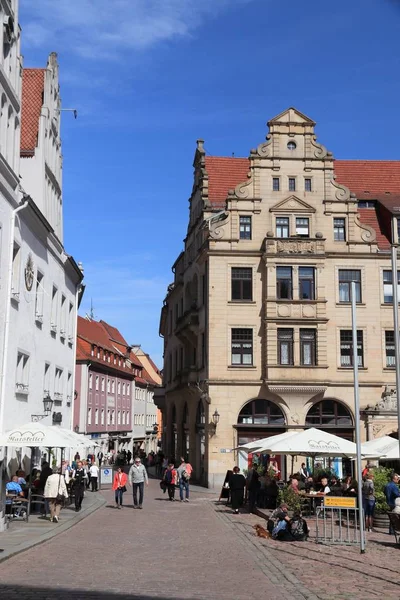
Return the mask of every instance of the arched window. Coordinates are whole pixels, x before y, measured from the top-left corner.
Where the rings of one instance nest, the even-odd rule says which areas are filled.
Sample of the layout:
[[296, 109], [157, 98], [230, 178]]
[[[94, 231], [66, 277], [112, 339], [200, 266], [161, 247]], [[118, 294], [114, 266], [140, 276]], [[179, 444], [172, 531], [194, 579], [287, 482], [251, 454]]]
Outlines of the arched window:
[[353, 420], [350, 412], [342, 403], [330, 399], [326, 399], [314, 404], [309, 410], [306, 417], [305, 425], [320, 428], [353, 428]]
[[266, 425], [280, 425], [285, 424], [285, 417], [283, 412], [278, 405], [270, 401], [261, 399], [256, 399], [247, 403], [240, 412], [238, 418], [238, 424], [255, 425], [265, 426]]
[[203, 402], [200, 400], [198, 403], [196, 415], [196, 427], [199, 428], [204, 428], [205, 424], [205, 414]]

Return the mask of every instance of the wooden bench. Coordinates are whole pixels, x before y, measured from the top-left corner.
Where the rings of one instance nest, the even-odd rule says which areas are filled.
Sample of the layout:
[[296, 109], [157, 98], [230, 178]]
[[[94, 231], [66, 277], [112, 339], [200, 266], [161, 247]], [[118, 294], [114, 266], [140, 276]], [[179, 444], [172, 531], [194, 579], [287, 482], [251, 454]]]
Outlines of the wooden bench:
[[396, 544], [400, 544], [400, 513], [396, 513], [388, 512], [389, 521], [390, 521], [391, 528], [393, 531], [395, 536]]

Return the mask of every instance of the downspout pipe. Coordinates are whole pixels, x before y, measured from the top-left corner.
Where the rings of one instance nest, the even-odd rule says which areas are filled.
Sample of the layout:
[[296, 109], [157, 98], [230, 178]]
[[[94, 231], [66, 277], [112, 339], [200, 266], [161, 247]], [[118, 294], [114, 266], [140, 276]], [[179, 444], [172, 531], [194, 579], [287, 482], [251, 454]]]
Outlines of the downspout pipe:
[[4, 422], [6, 383], [6, 374], [8, 366], [8, 360], [9, 350], [8, 352], [10, 329], [11, 305], [11, 300], [13, 273], [13, 258], [15, 235], [15, 227], [16, 217], [19, 212], [28, 206], [29, 202], [31, 199], [29, 195], [24, 195], [22, 200], [18, 207], [12, 210], [11, 220], [10, 221], [10, 232], [9, 251], [8, 266], [7, 281], [6, 306], [2, 354], [2, 360], [0, 378], [0, 433], [3, 433]]

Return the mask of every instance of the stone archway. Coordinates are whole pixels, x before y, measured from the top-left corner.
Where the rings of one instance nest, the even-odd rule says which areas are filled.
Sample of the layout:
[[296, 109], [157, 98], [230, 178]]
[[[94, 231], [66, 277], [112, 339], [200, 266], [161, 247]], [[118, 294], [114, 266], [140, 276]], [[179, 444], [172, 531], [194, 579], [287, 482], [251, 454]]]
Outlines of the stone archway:
[[[249, 401], [243, 406], [238, 415], [236, 427], [237, 431], [237, 447], [262, 438], [274, 437], [272, 436], [283, 433], [287, 430], [287, 423], [285, 415], [281, 407], [275, 402], [260, 398], [256, 398]], [[239, 465], [241, 469], [247, 468], [250, 455], [239, 452], [238, 459]], [[283, 473], [286, 467], [286, 463], [283, 457], [277, 457], [279, 470]]]

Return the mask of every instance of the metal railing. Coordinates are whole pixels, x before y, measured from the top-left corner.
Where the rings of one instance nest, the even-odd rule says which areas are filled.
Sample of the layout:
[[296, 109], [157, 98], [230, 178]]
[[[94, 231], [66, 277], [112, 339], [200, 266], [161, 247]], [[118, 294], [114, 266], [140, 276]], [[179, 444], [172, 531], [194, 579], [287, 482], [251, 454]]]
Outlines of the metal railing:
[[[316, 541], [321, 544], [356, 545], [360, 545], [360, 518], [364, 519], [363, 510], [355, 507], [350, 508], [322, 506], [317, 508], [316, 513]], [[365, 542], [365, 534], [364, 536], [364, 544]]]

